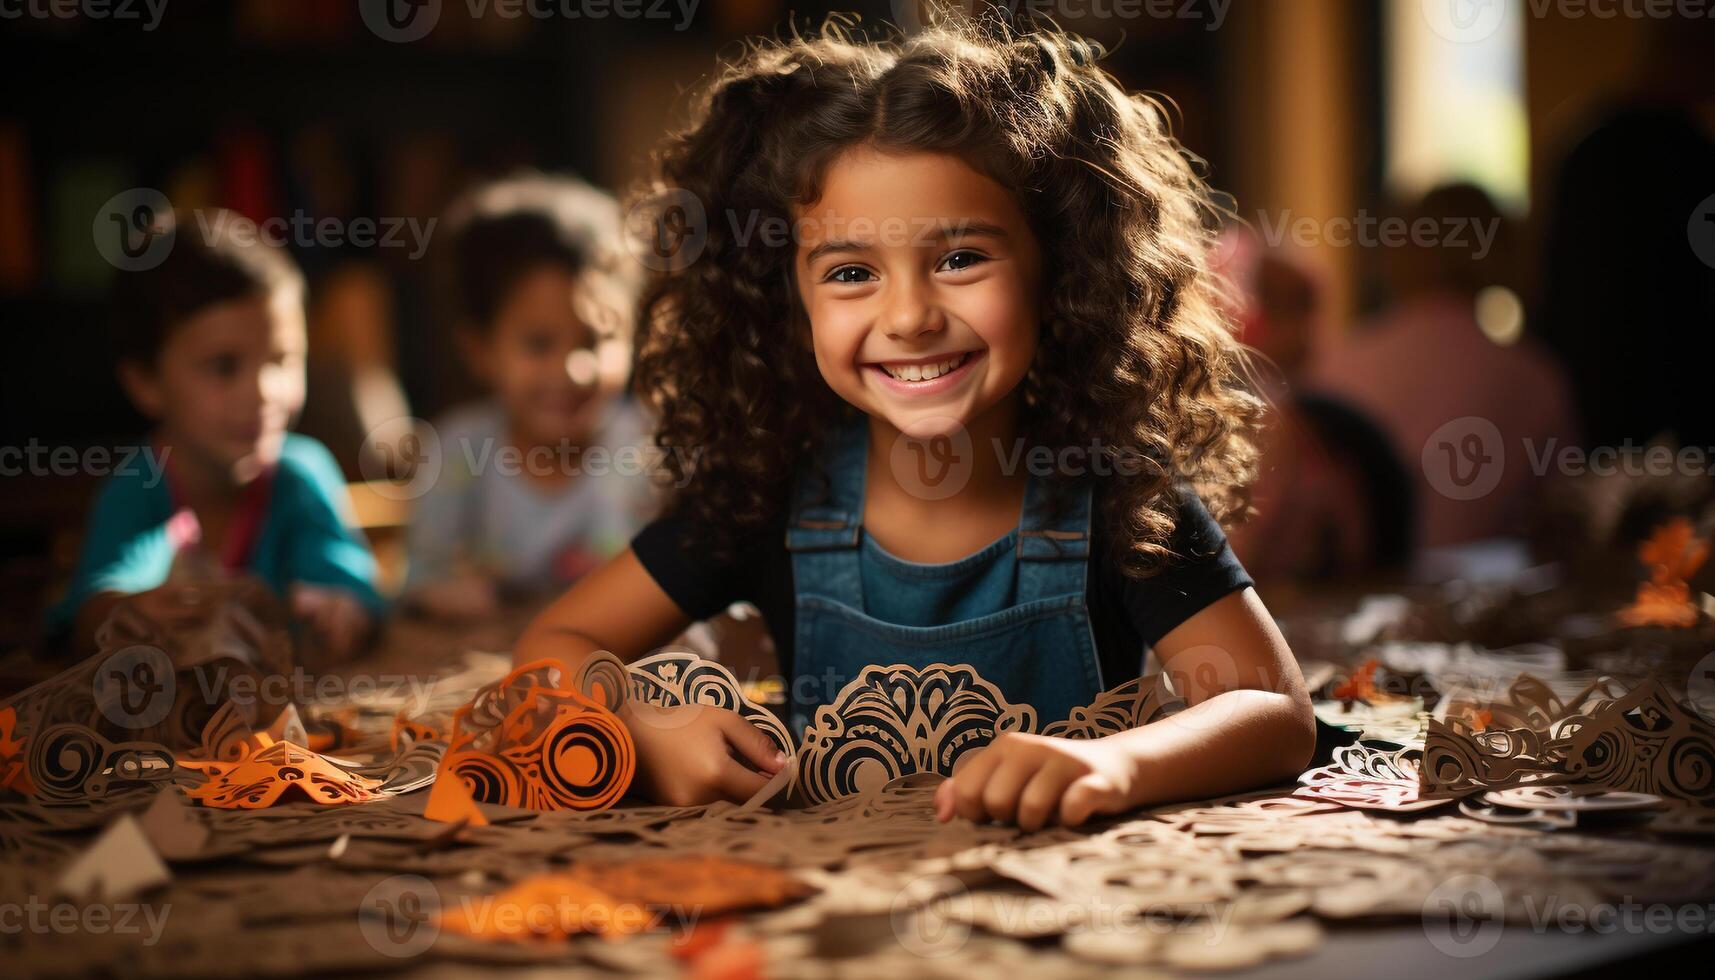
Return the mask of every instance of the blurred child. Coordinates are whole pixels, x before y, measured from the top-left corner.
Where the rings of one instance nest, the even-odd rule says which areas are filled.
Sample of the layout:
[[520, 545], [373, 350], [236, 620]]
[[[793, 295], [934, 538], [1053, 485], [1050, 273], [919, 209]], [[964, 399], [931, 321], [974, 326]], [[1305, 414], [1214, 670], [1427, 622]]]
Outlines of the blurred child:
[[349, 517], [350, 504], [339, 470], [324, 445], [286, 430], [304, 404], [306, 340], [302, 276], [286, 252], [267, 243], [248, 218], [215, 210], [179, 227], [165, 260], [147, 270], [121, 273], [114, 292], [119, 380], [134, 404], [153, 421], [152, 450], [164, 467], [164, 480], [151, 468], [130, 468], [111, 475], [96, 498], [69, 593], [49, 614], [50, 630], [63, 634], [68, 627], [78, 650], [91, 650], [95, 631], [120, 602], [157, 610], [171, 606], [177, 582], [209, 575], [255, 574], [287, 600], [293, 614], [310, 627], [319, 653], [338, 660], [361, 648], [382, 610], [373, 557]]
[[451, 411], [423, 439], [423, 459], [433, 482], [417, 505], [409, 533], [408, 600], [432, 617], [472, 619], [495, 612], [504, 598], [562, 587], [624, 548], [648, 509], [649, 487], [639, 464], [643, 427], [635, 409], [619, 396], [626, 379], [630, 291], [617, 202], [612, 197], [576, 180], [530, 175], [486, 185], [454, 211], [451, 259], [462, 319], [460, 334], [467, 361], [493, 394], [488, 400]]

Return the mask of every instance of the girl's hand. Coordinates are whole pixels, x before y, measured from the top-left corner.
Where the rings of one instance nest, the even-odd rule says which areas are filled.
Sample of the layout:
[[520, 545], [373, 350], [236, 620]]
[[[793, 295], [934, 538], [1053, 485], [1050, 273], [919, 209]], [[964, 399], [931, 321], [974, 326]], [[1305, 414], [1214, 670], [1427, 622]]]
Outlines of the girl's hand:
[[700, 704], [666, 707], [642, 703], [629, 703], [620, 714], [634, 737], [638, 762], [636, 785], [655, 802], [675, 806], [689, 806], [721, 800], [744, 802], [757, 793], [788, 761], [764, 732], [730, 710]]
[[1015, 823], [1027, 831], [1036, 831], [1056, 819], [1064, 826], [1078, 826], [1094, 814], [1111, 814], [1128, 810], [1138, 778], [1136, 762], [1116, 746], [1104, 744], [1102, 740], [1078, 740], [1029, 734], [1005, 733], [974, 754], [937, 791], [935, 801], [938, 820], [947, 821], [957, 814], [978, 822], [992, 820]]

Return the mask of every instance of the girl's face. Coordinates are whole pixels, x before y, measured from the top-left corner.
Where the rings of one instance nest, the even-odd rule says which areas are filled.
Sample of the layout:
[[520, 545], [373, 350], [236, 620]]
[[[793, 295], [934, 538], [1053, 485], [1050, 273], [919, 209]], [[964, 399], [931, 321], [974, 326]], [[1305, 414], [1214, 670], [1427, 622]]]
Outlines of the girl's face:
[[515, 435], [531, 446], [580, 445], [590, 437], [597, 416], [604, 403], [603, 390], [612, 387], [612, 372], [602, 364], [604, 350], [597, 333], [580, 315], [575, 301], [579, 283], [574, 273], [553, 265], [543, 265], [518, 278], [485, 334], [475, 340], [472, 351], [478, 372], [492, 388], [507, 414]]
[[815, 357], [824, 380], [846, 401], [916, 439], [952, 434], [1012, 397], [1034, 359], [1042, 311], [1040, 248], [1013, 193], [954, 156], [934, 153], [891, 154], [857, 146], [839, 155], [828, 167], [820, 199], [797, 213], [795, 270], [798, 292], [810, 320]]
[[226, 474], [236, 482], [246, 482], [279, 459], [288, 425], [304, 405], [306, 336], [301, 297], [295, 290], [280, 290], [273, 294], [236, 299], [209, 306], [170, 329], [154, 366], [122, 365], [121, 378], [138, 407], [161, 424], [163, 438], [172, 448], [211, 472]]

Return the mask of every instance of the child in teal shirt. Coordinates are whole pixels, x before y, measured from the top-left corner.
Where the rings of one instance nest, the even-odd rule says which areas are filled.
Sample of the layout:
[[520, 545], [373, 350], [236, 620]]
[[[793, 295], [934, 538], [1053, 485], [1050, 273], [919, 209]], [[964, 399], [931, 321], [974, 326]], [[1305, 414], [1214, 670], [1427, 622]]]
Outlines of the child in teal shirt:
[[158, 602], [172, 576], [254, 574], [269, 584], [308, 627], [324, 653], [339, 659], [361, 648], [382, 611], [373, 556], [352, 523], [343, 480], [329, 451], [315, 440], [286, 431], [304, 403], [306, 342], [301, 274], [284, 251], [265, 242], [246, 218], [215, 211], [177, 228], [167, 257], [151, 269], [122, 273], [115, 293], [120, 381], [136, 405], [157, 424], [145, 462], [114, 473], [102, 488], [92, 510], [79, 561], [65, 598], [49, 612], [49, 627], [82, 651], [91, 649], [94, 632], [118, 604]]

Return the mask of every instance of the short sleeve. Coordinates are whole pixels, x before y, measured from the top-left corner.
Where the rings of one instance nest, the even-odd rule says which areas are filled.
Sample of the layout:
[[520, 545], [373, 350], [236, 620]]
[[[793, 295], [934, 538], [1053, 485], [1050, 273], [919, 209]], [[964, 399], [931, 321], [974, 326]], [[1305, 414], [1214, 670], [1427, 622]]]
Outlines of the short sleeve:
[[342, 588], [351, 593], [372, 613], [381, 614], [384, 604], [375, 586], [378, 572], [375, 558], [351, 521], [351, 504], [340, 472], [330, 453], [319, 443], [300, 435], [290, 438], [275, 492], [285, 496], [281, 503], [288, 507], [292, 531], [284, 587], [296, 582]]
[[746, 598], [744, 585], [758, 578], [755, 554], [740, 554], [734, 561], [723, 563], [711, 560], [709, 536], [706, 531], [684, 518], [668, 517], [658, 519], [646, 525], [632, 540], [631, 549], [645, 569], [668, 596], [692, 620], [703, 620]]
[[1255, 585], [1231, 549], [1224, 533], [1195, 492], [1182, 488], [1175, 529], [1169, 545], [1173, 556], [1157, 574], [1145, 579], [1127, 580], [1123, 590], [1124, 605], [1141, 639], [1150, 647], [1191, 617], [1227, 595]]
[[86, 524], [80, 555], [66, 594], [47, 614], [46, 625], [49, 635], [58, 635], [69, 629], [85, 601], [103, 592], [136, 593], [155, 588], [167, 579], [176, 551], [166, 527], [170, 507], [159, 470], [148, 476], [117, 474], [109, 478], [99, 491]]

